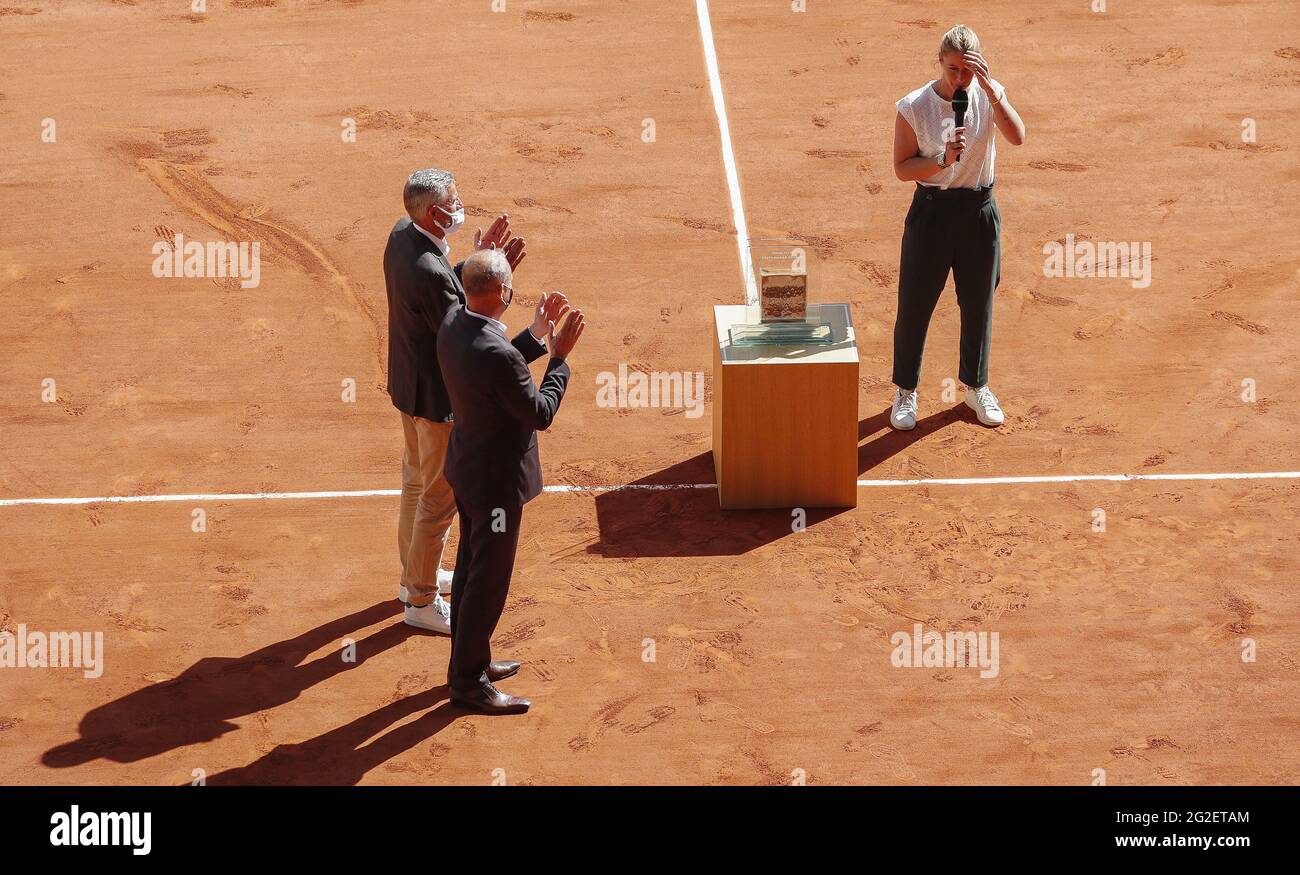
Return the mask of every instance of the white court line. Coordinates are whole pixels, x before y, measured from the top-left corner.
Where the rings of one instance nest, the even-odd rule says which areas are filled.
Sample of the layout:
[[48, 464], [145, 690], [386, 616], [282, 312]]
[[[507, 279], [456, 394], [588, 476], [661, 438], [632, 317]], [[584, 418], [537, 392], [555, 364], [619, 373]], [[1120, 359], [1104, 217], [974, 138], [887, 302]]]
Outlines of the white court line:
[[732, 144], [709, 13], [707, 0], [697, 0], [696, 9], [715, 111], [719, 125], [723, 157], [733, 215], [733, 222], [736, 228], [741, 270], [746, 290], [746, 303], [752, 306], [760, 303], [749, 250], [749, 238]]
[[[1255, 480], [1260, 479], [1300, 479], [1300, 471], [1268, 472], [1061, 475], [865, 480], [856, 481], [859, 488], [929, 486], [1006, 485], [1091, 482]], [[139, 503], [268, 500], [310, 500], [336, 498], [395, 497], [401, 494], [400, 489], [374, 489], [368, 490], [238, 493], [211, 493], [86, 497], [0, 499], [0, 507], [39, 505], [78, 505], [108, 503]], [[545, 493], [598, 493], [620, 491], [662, 491], [716, 489], [715, 483], [679, 484], [633, 484], [618, 485], [555, 485], [543, 487]]]
[[862, 487], [914, 486], [921, 485], [995, 485], [1087, 482], [1164, 481], [1198, 481], [1276, 479], [1300, 479], [1300, 471], [1276, 472], [1175, 473], [1163, 474], [1115, 474], [1016, 476], [969, 478], [934, 478], [903, 480], [857, 480], [857, 486]]

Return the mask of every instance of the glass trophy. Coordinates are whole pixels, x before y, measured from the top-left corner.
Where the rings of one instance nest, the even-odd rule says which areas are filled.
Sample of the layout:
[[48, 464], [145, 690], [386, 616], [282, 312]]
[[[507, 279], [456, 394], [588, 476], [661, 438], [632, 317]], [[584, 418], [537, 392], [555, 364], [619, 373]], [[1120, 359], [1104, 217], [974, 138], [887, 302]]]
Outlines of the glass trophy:
[[760, 303], [758, 310], [760, 322], [734, 325], [729, 330], [730, 339], [733, 346], [794, 345], [828, 345], [835, 342], [832, 326], [822, 316], [821, 306], [807, 304], [806, 273], [759, 267]]

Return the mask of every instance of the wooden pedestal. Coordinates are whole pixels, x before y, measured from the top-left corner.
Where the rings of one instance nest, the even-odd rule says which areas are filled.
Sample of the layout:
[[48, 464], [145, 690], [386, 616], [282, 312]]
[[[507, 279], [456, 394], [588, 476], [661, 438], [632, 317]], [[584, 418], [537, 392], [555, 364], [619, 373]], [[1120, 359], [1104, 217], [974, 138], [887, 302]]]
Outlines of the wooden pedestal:
[[828, 345], [782, 345], [738, 346], [731, 343], [730, 330], [734, 325], [759, 322], [759, 308], [740, 305], [715, 306], [713, 390], [713, 457], [722, 508], [854, 507], [857, 503], [858, 389], [858, 356], [847, 304], [811, 304], [808, 311], [815, 320], [831, 324], [833, 341]]

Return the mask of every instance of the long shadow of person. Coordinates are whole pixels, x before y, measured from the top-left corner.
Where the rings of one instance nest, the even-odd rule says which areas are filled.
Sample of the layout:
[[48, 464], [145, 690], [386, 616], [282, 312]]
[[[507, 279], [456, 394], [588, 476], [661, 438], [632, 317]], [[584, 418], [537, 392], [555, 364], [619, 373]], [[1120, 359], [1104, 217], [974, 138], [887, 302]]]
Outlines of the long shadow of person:
[[448, 701], [418, 718], [387, 733], [369, 744], [361, 745], [386, 727], [408, 716], [449, 698], [449, 690], [445, 684], [393, 702], [351, 722], [304, 742], [280, 745], [250, 764], [215, 774], [207, 779], [207, 786], [236, 785], [355, 785], [373, 768], [435, 735], [466, 712]]
[[88, 712], [79, 723], [79, 738], [56, 746], [41, 756], [44, 766], [67, 769], [100, 758], [122, 763], [138, 761], [187, 745], [209, 741], [239, 727], [231, 720], [290, 702], [304, 690], [399, 644], [417, 631], [401, 622], [391, 625], [355, 643], [355, 661], [346, 661], [341, 649], [302, 665], [309, 654], [330, 644], [338, 644], [345, 635], [394, 616], [400, 609], [400, 603], [389, 599], [240, 657], [205, 657], [175, 678], [140, 689]]

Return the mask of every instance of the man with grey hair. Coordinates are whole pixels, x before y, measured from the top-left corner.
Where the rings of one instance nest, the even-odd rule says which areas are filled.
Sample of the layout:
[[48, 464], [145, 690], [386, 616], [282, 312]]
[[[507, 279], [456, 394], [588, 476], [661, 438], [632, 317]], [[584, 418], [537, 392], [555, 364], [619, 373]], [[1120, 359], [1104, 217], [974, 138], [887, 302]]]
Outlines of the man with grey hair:
[[[566, 360], [586, 325], [582, 310], [572, 310], [557, 292], [550, 299], [562, 299], [544, 314], [550, 359], [540, 386], [534, 383], [525, 354], [509, 341], [502, 318], [513, 299], [511, 266], [502, 252], [481, 250], [465, 261], [462, 275], [468, 303], [448, 314], [439, 331], [438, 359], [456, 415], [446, 459], [446, 475], [453, 488], [460, 522], [460, 536], [452, 590], [451, 617], [452, 651], [447, 675], [453, 703], [495, 715], [527, 712], [530, 701], [501, 692], [493, 684], [518, 672], [518, 661], [492, 661], [490, 641], [505, 604], [513, 570], [524, 504], [543, 491], [536, 431], [549, 428], [559, 408], [570, 373]], [[567, 314], [561, 328], [555, 326]]]
[[[388, 239], [383, 261], [389, 311], [388, 392], [403, 421], [404, 445], [398, 543], [402, 572], [398, 595], [405, 605], [405, 622], [418, 628], [450, 634], [450, 612], [442, 596], [450, 591], [451, 573], [440, 568], [455, 509], [453, 493], [442, 472], [454, 414], [438, 364], [436, 342], [438, 327], [449, 312], [465, 304], [465, 294], [460, 280], [461, 264], [451, 265], [449, 237], [464, 224], [465, 211], [453, 175], [445, 170], [425, 169], [413, 172], [405, 183], [403, 199], [408, 215], [396, 221]], [[518, 266], [525, 256], [525, 240], [512, 236], [508, 215], [501, 214], [485, 233], [479, 228], [473, 237], [474, 250], [497, 250], [509, 266]], [[512, 341], [523, 356], [532, 361], [545, 351], [544, 297], [531, 332], [523, 331]]]

